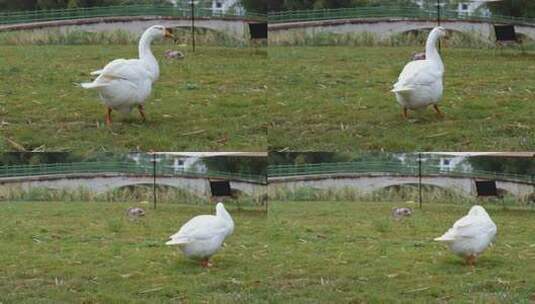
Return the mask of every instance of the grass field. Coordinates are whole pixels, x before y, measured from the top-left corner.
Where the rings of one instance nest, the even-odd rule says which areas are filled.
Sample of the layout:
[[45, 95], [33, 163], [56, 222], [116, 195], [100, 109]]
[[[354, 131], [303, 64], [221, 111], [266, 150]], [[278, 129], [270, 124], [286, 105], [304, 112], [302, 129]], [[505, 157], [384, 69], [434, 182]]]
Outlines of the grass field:
[[439, 204], [425, 204], [423, 209], [415, 209], [412, 217], [399, 222], [390, 219], [391, 208], [406, 205], [388, 203], [323, 202], [273, 202], [270, 217], [273, 227], [271, 249], [273, 261], [271, 279], [275, 292], [274, 299], [280, 303], [532, 303], [535, 298], [535, 266], [532, 262], [535, 257], [533, 231], [535, 214], [528, 210], [507, 210], [497, 206], [486, 208], [498, 227], [498, 234], [496, 243], [484, 253], [474, 269], [464, 265], [464, 261], [450, 253], [446, 247], [431, 240], [447, 230], [454, 222], [468, 211], [469, 205]]
[[464, 265], [461, 259], [449, 253], [445, 247], [430, 240], [445, 231], [458, 218], [467, 212], [469, 205], [426, 204], [422, 210], [416, 209], [412, 217], [400, 222], [390, 220], [390, 208], [405, 204], [340, 202], [273, 202], [268, 218], [263, 212], [229, 208], [236, 224], [235, 233], [226, 241], [226, 245], [213, 259], [214, 267], [206, 270], [186, 259], [176, 249], [163, 245], [167, 238], [192, 216], [213, 212], [210, 207], [173, 204], [160, 204], [156, 211], [145, 205], [147, 216], [136, 221], [125, 218], [125, 209], [133, 204], [114, 203], [4, 202], [0, 207], [0, 239], [2, 246], [0, 277], [0, 303], [210, 303], [506, 303], [528, 303], [535, 298], [535, 273], [532, 211], [505, 209], [499, 205], [486, 208], [498, 226], [497, 243], [485, 252], [474, 269]]
[[0, 150], [38, 150], [123, 151], [127, 150], [188, 151], [232, 150], [247, 151], [265, 150], [267, 145], [266, 130], [267, 126], [266, 105], [267, 89], [264, 82], [267, 56], [263, 49], [202, 47], [193, 54], [189, 48], [183, 50], [186, 56], [184, 60], [163, 59], [165, 49], [177, 49], [175, 45], [163, 43], [152, 47], [160, 63], [160, 78], [153, 88], [152, 96], [146, 103], [147, 123], [142, 123], [136, 110], [126, 117], [117, 112], [113, 113], [114, 123], [110, 129], [104, 125], [105, 107], [101, 104], [96, 92], [81, 89], [73, 84], [91, 80], [90, 72], [100, 68], [115, 58], [137, 58], [137, 45], [80, 45], [76, 46], [42, 45], [0, 46]]
[[236, 224], [235, 232], [226, 242], [226, 246], [213, 258], [214, 266], [206, 271], [195, 262], [185, 259], [177, 249], [164, 244], [168, 236], [177, 231], [183, 223], [193, 216], [214, 212], [209, 207], [162, 204], [155, 210], [145, 205], [146, 216], [136, 221], [128, 220], [125, 215], [126, 208], [133, 205], [121, 203], [60, 203], [56, 202], [26, 203], [13, 203], [5, 202], [0, 204], [0, 248], [0, 303], [232, 303], [252, 303], [268, 301], [271, 283], [265, 275], [273, 266], [267, 263], [269, 246], [269, 232], [265, 213], [253, 211], [240, 211], [228, 206]]
[[470, 49], [444, 48], [442, 53], [446, 68], [444, 98], [440, 105], [445, 115], [445, 119], [439, 119], [431, 108], [418, 112], [410, 111], [410, 121], [402, 118], [400, 108], [390, 90], [403, 67], [414, 51], [421, 51], [422, 47], [269, 47], [270, 68], [270, 94], [269, 111], [271, 118], [268, 139], [271, 150], [353, 151], [357, 150], [420, 151], [456, 151], [535, 150], [535, 81], [535, 54], [509, 50], [499, 51], [484, 49]]

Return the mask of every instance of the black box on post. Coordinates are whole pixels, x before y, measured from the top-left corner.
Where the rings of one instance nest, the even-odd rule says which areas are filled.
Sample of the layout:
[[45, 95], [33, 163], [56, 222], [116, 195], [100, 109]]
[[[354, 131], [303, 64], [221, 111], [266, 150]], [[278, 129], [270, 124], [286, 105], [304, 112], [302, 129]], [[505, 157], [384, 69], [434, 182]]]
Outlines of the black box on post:
[[227, 181], [210, 181], [210, 187], [212, 196], [231, 196], [231, 190], [230, 183], [227, 179]]
[[267, 39], [268, 37], [268, 28], [267, 23], [263, 22], [265, 23], [249, 23], [249, 27], [250, 35], [252, 40], [257, 39]]
[[517, 42], [517, 36], [516, 34], [514, 25], [510, 25], [508, 24], [506, 25], [494, 25], [495, 33], [497, 42]]
[[477, 195], [480, 196], [498, 196], [498, 192], [495, 181], [476, 181], [476, 187]]

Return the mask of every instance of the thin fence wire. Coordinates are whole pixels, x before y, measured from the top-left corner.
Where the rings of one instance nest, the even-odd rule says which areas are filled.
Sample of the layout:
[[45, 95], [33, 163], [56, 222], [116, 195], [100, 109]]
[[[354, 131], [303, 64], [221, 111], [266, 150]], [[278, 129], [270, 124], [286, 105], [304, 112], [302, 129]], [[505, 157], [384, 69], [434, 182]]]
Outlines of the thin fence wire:
[[[381, 175], [386, 174], [390, 175], [419, 176], [419, 166], [417, 162], [408, 164], [404, 163], [387, 161], [368, 161], [364, 162], [351, 162], [329, 163], [304, 164], [296, 165], [272, 165], [268, 166], [268, 178], [320, 175], [339, 174], [344, 174]], [[440, 176], [481, 178], [528, 183], [535, 184], [535, 175], [529, 175], [505, 173], [462, 168], [445, 168], [439, 165], [423, 162], [421, 169], [421, 176]]]
[[[0, 178], [7, 178], [72, 174], [111, 174], [142, 175], [153, 176], [154, 165], [150, 163], [144, 164], [137, 164], [133, 162], [109, 161], [99, 161], [97, 162], [83, 162], [61, 163], [42, 164], [32, 165], [8, 165], [0, 166]], [[221, 178], [260, 183], [266, 183], [266, 176], [236, 172], [230, 172], [210, 170], [202, 172], [180, 169], [170, 165], [162, 164], [156, 164], [156, 176], [198, 177], [209, 178]]]
[[[103, 17], [149, 16], [176, 17], [187, 18], [191, 17], [191, 9], [187, 8], [175, 7], [171, 5], [148, 5], [137, 4], [133, 5], [127, 5], [96, 7], [84, 7], [65, 9], [37, 10], [25, 11], [8, 11], [0, 12], [0, 24], [18, 24], [40, 22], [60, 20], [70, 20]], [[211, 18], [213, 17], [235, 19], [245, 19], [265, 20], [267, 15], [251, 11], [243, 12], [229, 12], [223, 13], [214, 11], [210, 9], [200, 7], [194, 9], [194, 14], [196, 18]]]
[[[413, 7], [379, 6], [363, 7], [328, 9], [294, 10], [271, 12], [267, 14], [251, 11], [230, 11], [224, 13], [201, 7], [195, 7], [194, 14], [196, 18], [210, 18], [214, 17], [223, 18], [254, 19], [276, 23], [326, 20], [360, 18], [393, 18], [410, 19], [433, 20], [437, 19], [438, 15], [436, 10], [420, 9]], [[106, 17], [147, 16], [176, 17], [187, 18], [191, 17], [191, 8], [175, 7], [171, 5], [137, 4], [124, 5], [99, 7], [84, 7], [65, 9], [37, 10], [25, 11], [8, 11], [0, 12], [0, 24], [16, 24], [51, 21], [56, 20], [69, 20]], [[460, 13], [454, 10], [441, 10], [440, 17], [444, 20], [455, 20], [474, 21], [494, 23], [509, 23], [535, 25], [535, 19], [531, 18], [496, 15], [468, 14]]]
[[[268, 13], [268, 23], [275, 23], [314, 21], [344, 19], [392, 18], [406, 19], [435, 20], [438, 18], [438, 14], [437, 10], [430, 10], [420, 9], [413, 7], [399, 7], [376, 6], [372, 7], [359, 7], [349, 8], [327, 9], [292, 10]], [[441, 20], [451, 20], [474, 21], [493, 23], [509, 23], [535, 25], [535, 19], [529, 18], [497, 15], [465, 14], [452, 10], [441, 10], [440, 15]]]

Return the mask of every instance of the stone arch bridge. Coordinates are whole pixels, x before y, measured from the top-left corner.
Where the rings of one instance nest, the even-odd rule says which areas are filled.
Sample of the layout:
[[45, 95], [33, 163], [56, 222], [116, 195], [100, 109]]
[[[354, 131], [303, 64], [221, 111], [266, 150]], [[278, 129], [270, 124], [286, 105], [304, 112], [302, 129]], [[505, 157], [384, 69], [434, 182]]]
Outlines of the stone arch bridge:
[[[353, 173], [337, 173], [333, 174], [303, 175], [299, 176], [272, 177], [268, 178], [270, 194], [279, 189], [294, 191], [300, 188], [309, 188], [325, 190], [330, 189], [339, 190], [337, 189], [351, 188], [355, 189], [364, 194], [393, 186], [397, 186], [411, 184], [418, 184], [419, 180], [418, 176], [410, 175], [396, 175], [385, 173], [369, 173], [365, 174]], [[468, 177], [463, 177], [440, 175], [422, 175], [422, 185], [429, 185], [450, 190], [465, 196], [476, 196], [477, 194], [475, 182], [481, 180], [490, 180], [486, 178]], [[535, 182], [523, 182], [517, 181], [496, 179], [496, 184], [497, 188], [518, 198], [524, 198], [535, 193]]]
[[[298, 33], [302, 35], [311, 36], [324, 33], [344, 34], [355, 33], [369, 33], [381, 40], [385, 40], [394, 35], [413, 31], [431, 29], [436, 26], [435, 20], [428, 20], [404, 18], [349, 18], [347, 19], [341, 19], [310, 21], [281, 22], [277, 23], [269, 24], [269, 41], [275, 44], [285, 36], [292, 33]], [[495, 42], [494, 23], [489, 21], [471, 20], [447, 20], [442, 20], [441, 25], [447, 29], [453, 31], [460, 32], [477, 37], [483, 41], [491, 42]], [[535, 24], [523, 23], [517, 23], [515, 27], [516, 32], [535, 41]]]
[[[0, 32], [5, 31], [40, 31], [50, 29], [57, 29], [61, 32], [75, 30], [91, 32], [103, 32], [116, 30], [120, 30], [136, 34], [140, 34], [147, 28], [153, 25], [159, 24], [168, 27], [191, 27], [191, 19], [186, 16], [127, 16], [123, 17], [119, 16], [113, 16], [111, 17], [99, 17], [78, 19], [45, 21], [9, 24], [0, 25]], [[202, 28], [224, 33], [240, 41], [246, 41], [250, 38], [249, 24], [258, 22], [258, 20], [245, 17], [224, 17], [213, 16], [209, 17], [195, 17], [195, 28]]]
[[[56, 190], [78, 190], [82, 188], [97, 193], [104, 193], [116, 189], [129, 186], [144, 185], [153, 185], [153, 176], [149, 174], [100, 173], [75, 173], [73, 174], [61, 174], [30, 176], [24, 176], [0, 178], [0, 190], [7, 190], [10, 188], [19, 188], [26, 191], [32, 188], [42, 188]], [[235, 178], [226, 178], [180, 175], [182, 176], [164, 175], [156, 175], [156, 185], [172, 187], [186, 191], [200, 197], [211, 197], [210, 181], [216, 181], [229, 180], [230, 188], [254, 197], [260, 196], [265, 194], [267, 190], [266, 184], [258, 181], [253, 181]]]

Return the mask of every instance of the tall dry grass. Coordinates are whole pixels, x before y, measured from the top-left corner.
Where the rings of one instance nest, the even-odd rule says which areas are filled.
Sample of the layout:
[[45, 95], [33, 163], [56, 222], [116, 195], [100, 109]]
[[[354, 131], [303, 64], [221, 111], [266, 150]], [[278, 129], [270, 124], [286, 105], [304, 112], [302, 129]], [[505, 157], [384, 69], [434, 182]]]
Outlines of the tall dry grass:
[[[320, 32], [313, 33], [300, 29], [298, 30], [290, 30], [282, 32], [271, 32], [269, 38], [269, 44], [273, 46], [352, 46], [377, 47], [424, 46], [429, 32], [427, 31], [412, 31], [393, 35], [387, 38], [382, 39], [379, 35], [369, 32], [359, 32], [339, 34], [334, 33]], [[496, 47], [496, 44], [490, 41], [476, 32], [452, 32], [447, 40], [442, 41], [443, 46], [457, 48], [477, 48], [486, 49]], [[524, 40], [522, 48], [526, 49], [535, 49], [535, 43], [523, 36]]]
[[[127, 44], [137, 44], [140, 35], [124, 30], [117, 30], [102, 32], [90, 32], [78, 30], [40, 29], [39, 30], [23, 31], [0, 32], [0, 45], [74, 45]], [[208, 29], [196, 28], [195, 35], [196, 44], [210, 46], [240, 47], [247, 46], [249, 42], [242, 41], [224, 33]], [[192, 41], [191, 30], [184, 28], [175, 28], [174, 33], [177, 38], [175, 43], [191, 45]], [[155, 43], [166, 44], [170, 43], [169, 40], [155, 41]]]
[[[401, 201], [410, 202], [418, 202], [419, 198], [419, 192], [418, 185], [406, 184], [407, 185], [394, 186], [383, 188], [370, 193], [368, 192], [364, 193], [354, 188], [346, 187], [338, 189], [320, 189], [308, 187], [303, 187], [295, 189], [290, 189], [283, 187], [273, 187], [269, 189], [269, 196], [271, 200], [278, 201], [356, 201], [379, 202], [397, 202]], [[508, 194], [505, 194], [501, 197], [479, 198], [468, 196], [455, 191], [428, 185], [422, 185], [422, 199], [424, 203], [446, 203], [463, 204], [492, 203], [501, 204], [508, 206], [535, 207], [535, 202], [533, 198], [529, 196], [518, 198]]]
[[[5, 187], [0, 187], [0, 201], [20, 202], [31, 201], [54, 202], [60, 201], [63, 202], [131, 202], [136, 203], [153, 201], [153, 189], [152, 185], [135, 185], [115, 189], [102, 193], [98, 193], [86, 187], [82, 186], [74, 190], [70, 189], [52, 189], [41, 187], [34, 187], [26, 189], [19, 186]], [[166, 186], [156, 186], [156, 192], [157, 202], [162, 203], [176, 203], [197, 205], [201, 205], [213, 202], [213, 199], [205, 196], [199, 196], [185, 190], [175, 188]], [[226, 198], [223, 200], [241, 207], [264, 205], [266, 202], [262, 200], [262, 195], [257, 197], [241, 192], [233, 198]]]

